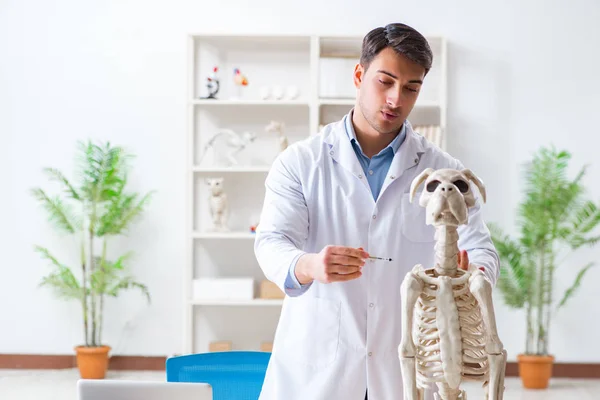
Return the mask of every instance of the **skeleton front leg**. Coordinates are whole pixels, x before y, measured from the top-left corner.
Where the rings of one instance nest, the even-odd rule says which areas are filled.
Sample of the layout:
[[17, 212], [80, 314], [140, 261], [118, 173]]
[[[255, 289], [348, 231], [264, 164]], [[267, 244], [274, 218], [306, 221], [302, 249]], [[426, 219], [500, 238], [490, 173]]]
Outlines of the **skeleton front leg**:
[[469, 287], [471, 292], [478, 302], [481, 312], [483, 322], [485, 326], [486, 342], [485, 349], [487, 353], [490, 367], [489, 382], [487, 389], [488, 395], [487, 400], [503, 400], [504, 380], [506, 361], [506, 352], [501, 341], [498, 336], [495, 314], [492, 299], [492, 285], [485, 277], [481, 271], [475, 271], [469, 280]]
[[401, 287], [401, 296], [402, 306], [401, 310], [402, 332], [402, 337], [398, 350], [401, 366], [401, 371], [403, 383], [405, 400], [422, 400], [423, 392], [417, 390], [416, 367], [416, 350], [413, 338], [412, 331], [414, 320], [414, 313], [415, 305], [423, 289], [423, 284], [422, 280], [418, 278], [414, 272], [418, 270], [422, 266], [418, 265], [404, 277]]
[[238, 165], [238, 161], [236, 157], [238, 152], [240, 152], [241, 149], [239, 148], [235, 148], [228, 153], [228, 156], [227, 156], [230, 163], [230, 165], [234, 165], [236, 166]]

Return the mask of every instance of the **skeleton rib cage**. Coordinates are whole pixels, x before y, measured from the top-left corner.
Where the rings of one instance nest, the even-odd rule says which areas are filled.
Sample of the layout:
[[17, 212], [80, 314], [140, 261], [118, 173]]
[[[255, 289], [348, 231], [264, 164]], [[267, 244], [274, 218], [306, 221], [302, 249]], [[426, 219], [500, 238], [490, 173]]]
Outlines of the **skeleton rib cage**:
[[[436, 319], [439, 283], [437, 273], [432, 269], [426, 271], [422, 270], [418, 272], [418, 276], [424, 283], [423, 291], [419, 296], [415, 309], [415, 317], [414, 336], [417, 349], [416, 359], [417, 375], [417, 383], [420, 388], [426, 388], [429, 384], [446, 382], [442, 362], [443, 358], [440, 332], [436, 324]], [[489, 370], [488, 358], [484, 348], [485, 344], [484, 327], [478, 303], [469, 290], [468, 281], [470, 273], [458, 270], [455, 278], [451, 278], [452, 294], [458, 313], [458, 325], [460, 332], [453, 332], [457, 337], [461, 338], [461, 381], [487, 381]]]

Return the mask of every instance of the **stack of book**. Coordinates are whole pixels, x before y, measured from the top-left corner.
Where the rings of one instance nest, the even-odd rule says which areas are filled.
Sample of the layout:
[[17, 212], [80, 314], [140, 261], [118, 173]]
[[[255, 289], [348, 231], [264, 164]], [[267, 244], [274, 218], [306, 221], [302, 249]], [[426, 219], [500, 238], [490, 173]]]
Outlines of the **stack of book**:
[[441, 148], [442, 146], [442, 131], [440, 126], [434, 125], [416, 125], [418, 126], [413, 126], [413, 130], [419, 134], [423, 136], [429, 141], [435, 145]]

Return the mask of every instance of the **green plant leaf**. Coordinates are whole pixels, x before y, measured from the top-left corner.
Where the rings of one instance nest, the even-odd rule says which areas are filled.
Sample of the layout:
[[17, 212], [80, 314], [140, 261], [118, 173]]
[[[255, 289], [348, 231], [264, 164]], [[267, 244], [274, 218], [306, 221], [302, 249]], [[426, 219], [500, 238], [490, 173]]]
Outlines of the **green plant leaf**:
[[118, 195], [111, 199], [104, 214], [100, 216], [97, 233], [98, 236], [124, 234], [131, 223], [135, 221], [144, 211], [154, 192], [149, 193], [139, 200], [138, 199], [139, 195], [137, 193], [131, 194], [124, 194], [122, 188], [119, 188]]
[[45, 248], [39, 246], [35, 246], [35, 250], [42, 255], [43, 258], [51, 262], [55, 269], [52, 273], [42, 278], [40, 286], [47, 286], [52, 288], [57, 297], [64, 299], [74, 299], [79, 301], [83, 301], [84, 292], [76, 277], [75, 277], [70, 268], [62, 264]]
[[562, 299], [558, 304], [557, 309], [563, 307], [566, 303], [573, 295], [580, 286], [585, 273], [596, 263], [592, 262], [582, 268], [577, 275], [573, 284], [570, 288], [567, 289]]
[[52, 168], [45, 168], [44, 171], [49, 175], [51, 179], [59, 182], [63, 184], [66, 194], [70, 197], [75, 200], [81, 201], [82, 199], [77, 191], [63, 174], [63, 173], [56, 169]]
[[597, 243], [599, 237], [586, 238], [585, 234], [589, 233], [596, 228], [597, 228], [600, 223], [600, 209], [596, 204], [591, 201], [586, 201], [571, 208], [570, 218], [564, 222], [560, 237], [568, 243], [574, 250], [584, 245], [593, 244]]
[[528, 296], [530, 291], [531, 281], [531, 277], [523, 263], [525, 260], [520, 247], [518, 243], [512, 240], [506, 235], [502, 231], [497, 225], [490, 223], [489, 228], [492, 238], [500, 258], [500, 276], [497, 285], [503, 294], [506, 305], [515, 308], [522, 308], [529, 299]]
[[122, 274], [125, 269], [125, 264], [131, 257], [133, 253], [130, 252], [123, 255], [113, 262], [109, 260], [102, 261], [101, 257], [96, 257], [95, 260], [97, 267], [91, 275], [91, 284], [94, 292], [98, 294], [110, 294], [110, 287], [116, 285], [121, 278], [120, 274]]
[[121, 184], [124, 175], [127, 171], [127, 162], [131, 156], [126, 154], [123, 148], [111, 146], [110, 142], [100, 145], [88, 141], [87, 143], [79, 142], [79, 146], [81, 154], [79, 161], [80, 169], [83, 171], [81, 176], [83, 182], [81, 190], [87, 198], [95, 202], [108, 201], [118, 193], [117, 188]]
[[130, 276], [127, 276], [122, 278], [117, 282], [112, 287], [107, 290], [106, 294], [113, 297], [117, 297], [121, 290], [126, 290], [134, 288], [139, 289], [145, 296], [149, 304], [151, 301], [151, 297], [147, 286], [141, 283], [137, 282]]
[[67, 233], [75, 233], [79, 223], [73, 212], [72, 207], [65, 203], [59, 198], [50, 198], [46, 192], [39, 188], [31, 190], [32, 195], [39, 201], [49, 214], [49, 220], [60, 230]]

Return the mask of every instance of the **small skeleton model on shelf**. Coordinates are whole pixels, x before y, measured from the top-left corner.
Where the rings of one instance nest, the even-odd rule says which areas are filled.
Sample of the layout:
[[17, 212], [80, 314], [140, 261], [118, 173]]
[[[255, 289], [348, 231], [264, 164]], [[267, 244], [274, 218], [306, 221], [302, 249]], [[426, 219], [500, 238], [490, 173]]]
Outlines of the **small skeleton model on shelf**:
[[206, 85], [208, 92], [208, 96], [202, 98], [205, 99], [216, 99], [216, 96], [219, 91], [220, 87], [220, 82], [216, 74], [218, 72], [218, 68], [216, 65], [213, 69], [212, 73], [206, 78], [207, 80]]
[[209, 187], [210, 190], [209, 201], [210, 212], [212, 219], [213, 226], [212, 231], [223, 232], [229, 231], [227, 224], [228, 212], [228, 201], [227, 196], [224, 190], [224, 178], [207, 178], [206, 183]]
[[435, 266], [426, 269], [419, 263], [407, 274], [401, 286], [402, 308], [402, 336], [398, 351], [400, 360], [405, 400], [423, 400], [425, 388], [434, 382], [437, 386], [436, 400], [466, 400], [466, 392], [459, 388], [462, 381], [481, 381], [486, 388], [486, 400], [503, 400], [506, 352], [498, 336], [492, 299], [492, 285], [477, 267], [470, 265], [467, 271], [458, 268], [458, 225], [468, 224], [468, 209], [474, 206], [476, 200], [469, 184], [470, 180], [477, 186], [485, 203], [486, 197], [484, 184], [469, 170], [435, 169], [428, 168], [413, 180], [410, 191], [411, 203], [418, 187], [424, 182], [424, 187], [418, 204], [426, 209], [426, 223], [436, 228]]
[[218, 139], [225, 139], [225, 145], [230, 148], [230, 149], [226, 156], [229, 163], [228, 166], [239, 165], [236, 156], [250, 144], [255, 141], [257, 137], [255, 133], [251, 132], [244, 132], [239, 134], [230, 129], [222, 129], [210, 138], [205, 147], [199, 161], [201, 164], [210, 149], [214, 152]]
[[279, 121], [272, 121], [266, 126], [265, 131], [268, 133], [276, 133], [278, 137], [278, 141], [280, 152], [284, 151], [288, 147], [289, 143], [287, 136], [284, 133], [284, 123]]

